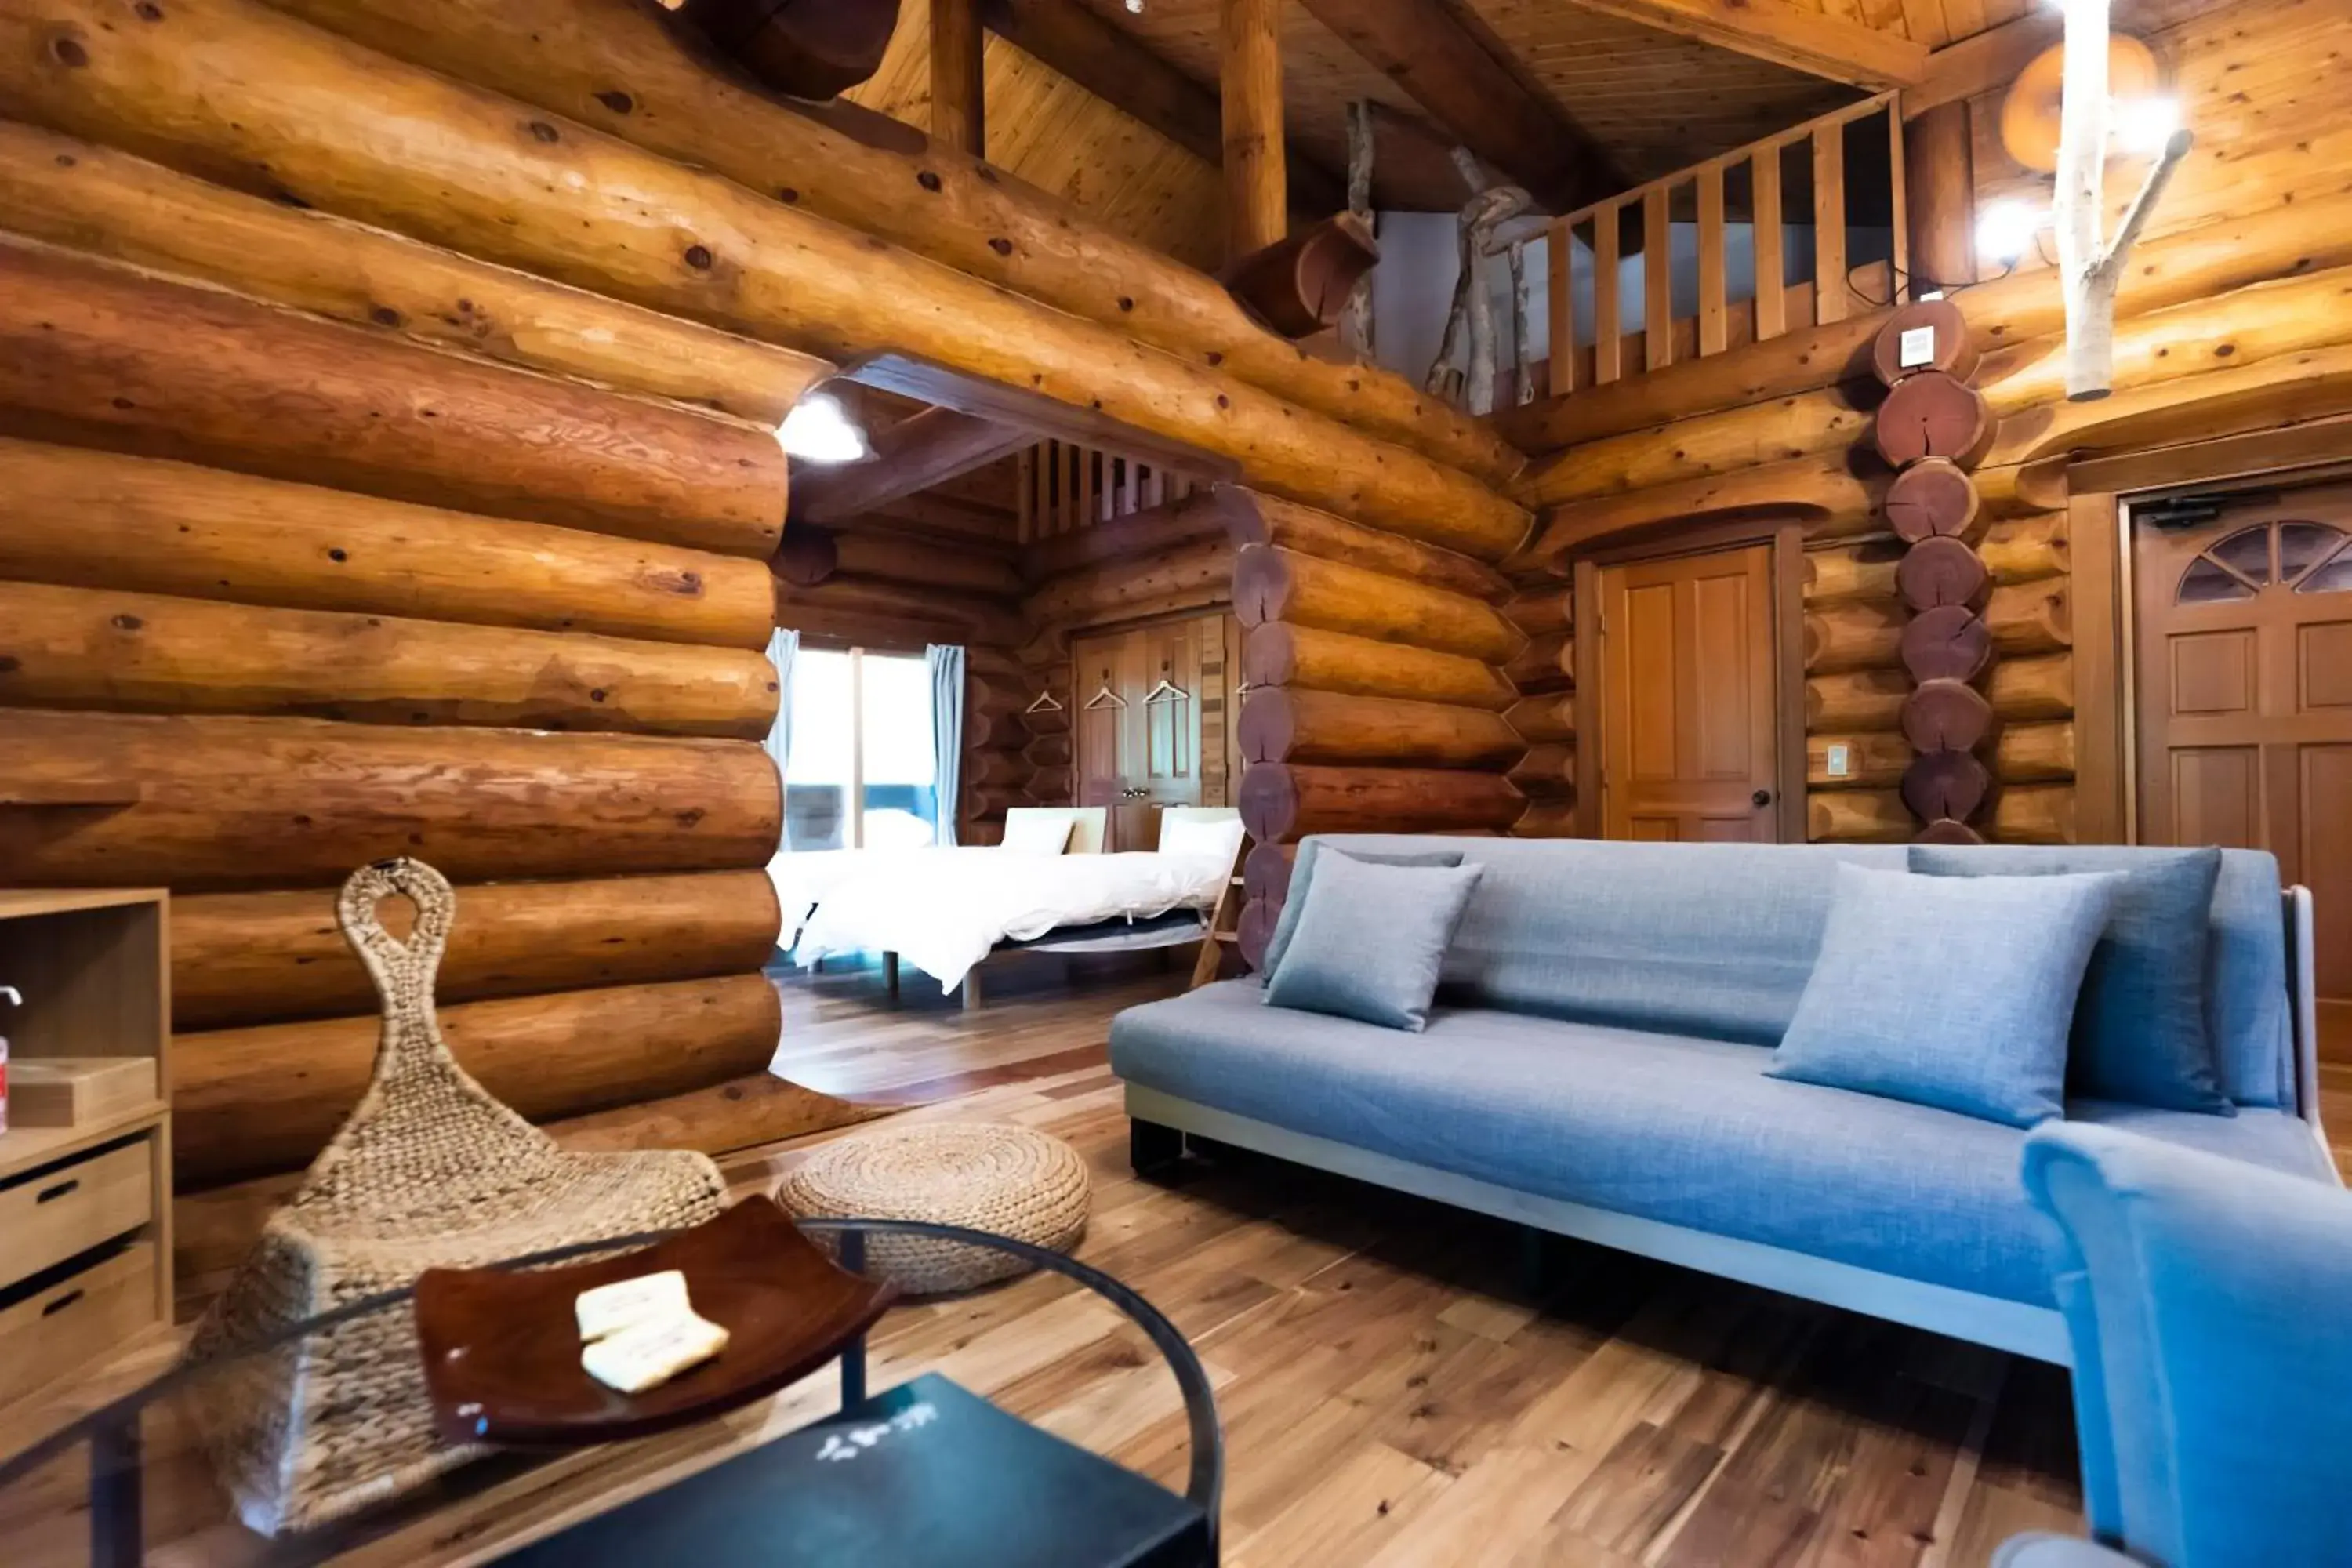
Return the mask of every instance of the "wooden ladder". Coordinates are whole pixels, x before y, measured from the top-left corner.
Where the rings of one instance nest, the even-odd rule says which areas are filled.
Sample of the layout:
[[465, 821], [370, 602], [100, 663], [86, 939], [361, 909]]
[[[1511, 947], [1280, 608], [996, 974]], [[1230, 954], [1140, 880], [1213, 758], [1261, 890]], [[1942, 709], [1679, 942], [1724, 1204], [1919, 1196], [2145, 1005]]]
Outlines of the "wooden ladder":
[[1219, 978], [1224, 952], [1238, 942], [1238, 924], [1245, 900], [1243, 870], [1250, 842], [1244, 837], [1235, 855], [1229, 875], [1213, 909], [1193, 972], [1190, 988], [1197, 988]]

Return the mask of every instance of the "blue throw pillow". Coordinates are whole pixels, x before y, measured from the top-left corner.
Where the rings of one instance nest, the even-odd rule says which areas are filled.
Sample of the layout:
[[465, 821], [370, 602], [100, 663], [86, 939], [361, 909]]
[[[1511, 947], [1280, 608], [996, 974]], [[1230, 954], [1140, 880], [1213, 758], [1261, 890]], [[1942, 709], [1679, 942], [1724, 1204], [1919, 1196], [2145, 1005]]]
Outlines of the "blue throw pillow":
[[[2129, 867], [2118, 868], [2107, 924], [2089, 963], [2072, 1028], [2067, 1080], [2069, 1092], [2083, 1097], [2231, 1116], [2235, 1108], [2220, 1089], [2206, 1009], [2206, 969], [2213, 895], [2222, 859], [2218, 847], [2171, 852], [2148, 851]], [[2046, 855], [1989, 847], [1912, 847], [1911, 869], [1931, 877], [2060, 875]]]
[[1449, 943], [1484, 868], [1477, 867], [1406, 867], [1381, 865], [1335, 853], [1319, 866], [1280, 963], [1271, 972], [1264, 999], [1268, 1005], [1333, 1015], [1414, 1032], [1423, 1029]]
[[1325, 852], [1366, 863], [1406, 867], [1458, 867], [1464, 858], [1460, 850], [1383, 851], [1330, 847], [1311, 837], [1299, 846], [1286, 900], [1268, 942], [1260, 972], [1262, 977], [1269, 977], [1278, 966], [1290, 942], [1311, 885], [1319, 854]]
[[2069, 1027], [2088, 960], [2106, 921], [2115, 879], [2103, 875], [1955, 879], [1919, 877], [1842, 864], [1819, 957], [1769, 1073], [1773, 1077], [1886, 1096], [2019, 1127], [2062, 1116]]

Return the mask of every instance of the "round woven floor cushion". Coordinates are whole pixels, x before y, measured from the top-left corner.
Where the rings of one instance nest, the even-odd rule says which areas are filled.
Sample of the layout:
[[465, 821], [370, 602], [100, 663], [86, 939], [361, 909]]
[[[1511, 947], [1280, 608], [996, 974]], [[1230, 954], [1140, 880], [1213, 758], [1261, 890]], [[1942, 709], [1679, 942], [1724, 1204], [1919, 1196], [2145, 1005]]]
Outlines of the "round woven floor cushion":
[[[1084, 1233], [1088, 1212], [1089, 1178], [1077, 1152], [1059, 1139], [1025, 1127], [979, 1123], [931, 1123], [857, 1134], [824, 1145], [785, 1177], [775, 1195], [791, 1213], [805, 1216], [911, 1219], [962, 1226], [1066, 1252]], [[914, 1295], [963, 1289], [1024, 1272], [1030, 1266], [1006, 1253], [924, 1237], [874, 1236], [866, 1243], [866, 1268]]]

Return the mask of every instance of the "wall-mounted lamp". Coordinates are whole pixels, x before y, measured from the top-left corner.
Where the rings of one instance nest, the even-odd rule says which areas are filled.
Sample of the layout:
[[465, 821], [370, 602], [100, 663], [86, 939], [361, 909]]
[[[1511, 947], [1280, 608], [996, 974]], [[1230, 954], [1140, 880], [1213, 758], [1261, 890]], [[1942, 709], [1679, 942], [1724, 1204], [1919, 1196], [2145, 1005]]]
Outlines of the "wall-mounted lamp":
[[1975, 242], [1980, 258], [2002, 267], [2014, 266], [2033, 245], [2036, 233], [2050, 221], [2050, 213], [2019, 199], [2003, 199], [1988, 204], [1978, 214]]
[[835, 465], [861, 461], [872, 456], [873, 449], [864, 431], [851, 419], [840, 401], [831, 394], [819, 391], [805, 395], [789, 412], [775, 434], [785, 453], [794, 458], [815, 464]]

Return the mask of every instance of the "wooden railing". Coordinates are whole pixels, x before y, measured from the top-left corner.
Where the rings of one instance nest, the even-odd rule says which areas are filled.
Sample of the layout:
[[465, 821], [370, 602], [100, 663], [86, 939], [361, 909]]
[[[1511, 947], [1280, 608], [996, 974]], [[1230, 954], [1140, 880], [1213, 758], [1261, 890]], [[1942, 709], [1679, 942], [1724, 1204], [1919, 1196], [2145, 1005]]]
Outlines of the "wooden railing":
[[[1892, 92], [1850, 105], [1619, 195], [1553, 219], [1546, 234], [1549, 353], [1548, 392], [1557, 396], [1781, 334], [1793, 325], [1833, 323], [1857, 309], [1892, 302], [1892, 290], [1907, 271], [1900, 111]], [[1891, 251], [1855, 266], [1848, 247], [1851, 216], [1845, 156], [1850, 127], [1875, 117], [1886, 121]], [[1811, 279], [1787, 280], [1786, 160], [1809, 151], [1811, 205], [1815, 261]], [[1696, 313], [1676, 318], [1672, 302], [1671, 226], [1679, 206], [1696, 214], [1697, 280]], [[1748, 299], [1733, 302], [1727, 190], [1737, 181], [1753, 222], [1753, 288]], [[1639, 214], [1643, 322], [1638, 341], [1622, 330], [1620, 270], [1634, 211]], [[1589, 342], [1580, 342], [1573, 312], [1579, 239], [1591, 260], [1594, 326]]]
[[1176, 500], [1193, 491], [1200, 480], [1134, 458], [1061, 441], [1046, 439], [1020, 455], [1018, 487], [1018, 538], [1022, 543], [1050, 538]]

